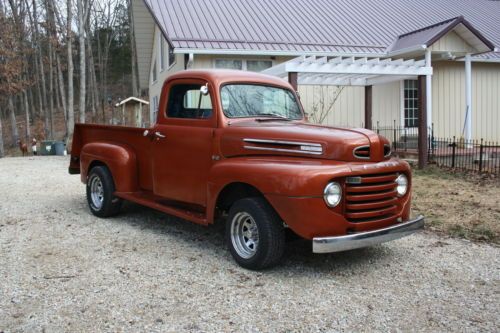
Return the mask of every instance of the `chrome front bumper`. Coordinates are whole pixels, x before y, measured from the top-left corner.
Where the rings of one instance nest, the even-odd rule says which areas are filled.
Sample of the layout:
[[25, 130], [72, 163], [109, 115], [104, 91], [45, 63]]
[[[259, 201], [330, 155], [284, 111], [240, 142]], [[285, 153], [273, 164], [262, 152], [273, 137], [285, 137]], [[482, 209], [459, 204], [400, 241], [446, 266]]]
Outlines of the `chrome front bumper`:
[[326, 253], [337, 252], [366, 247], [404, 237], [424, 228], [424, 217], [419, 215], [416, 219], [401, 223], [382, 229], [352, 234], [341, 236], [313, 238], [313, 253]]

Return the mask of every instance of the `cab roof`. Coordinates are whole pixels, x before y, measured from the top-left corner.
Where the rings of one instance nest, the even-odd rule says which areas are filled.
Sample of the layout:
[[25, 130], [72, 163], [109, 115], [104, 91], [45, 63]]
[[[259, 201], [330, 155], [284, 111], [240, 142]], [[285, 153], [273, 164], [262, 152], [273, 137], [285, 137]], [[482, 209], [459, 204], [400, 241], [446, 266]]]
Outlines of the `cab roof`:
[[268, 75], [253, 72], [238, 70], [216, 69], [208, 69], [206, 70], [184, 70], [176, 73], [168, 77], [167, 82], [178, 79], [186, 79], [193, 78], [202, 79], [213, 83], [218, 86], [231, 82], [238, 82], [253, 83], [274, 85], [293, 90], [292, 86], [286, 81], [280, 78]]

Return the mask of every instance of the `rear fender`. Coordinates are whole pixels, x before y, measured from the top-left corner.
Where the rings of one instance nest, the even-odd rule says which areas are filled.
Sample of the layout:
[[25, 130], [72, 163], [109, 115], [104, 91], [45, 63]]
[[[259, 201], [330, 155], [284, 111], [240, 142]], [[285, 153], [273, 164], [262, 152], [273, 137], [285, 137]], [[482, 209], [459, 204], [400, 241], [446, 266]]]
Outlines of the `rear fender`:
[[138, 190], [138, 172], [136, 154], [130, 147], [121, 144], [102, 142], [95, 142], [84, 145], [81, 151], [80, 159], [81, 181], [86, 184], [88, 174], [90, 167], [96, 164], [105, 164], [111, 171], [117, 192], [133, 192]]

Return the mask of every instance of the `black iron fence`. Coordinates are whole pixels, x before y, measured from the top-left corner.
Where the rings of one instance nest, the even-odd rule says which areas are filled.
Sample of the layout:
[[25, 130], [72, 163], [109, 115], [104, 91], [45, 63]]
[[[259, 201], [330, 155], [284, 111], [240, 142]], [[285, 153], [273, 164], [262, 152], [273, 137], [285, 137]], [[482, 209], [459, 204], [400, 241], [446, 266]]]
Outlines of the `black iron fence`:
[[[437, 165], [437, 166], [482, 173], [488, 173], [500, 175], [500, 144], [497, 142], [482, 140], [469, 140], [454, 137], [450, 138], [443, 138], [435, 137], [432, 127], [428, 129], [428, 162]], [[387, 138], [391, 143], [393, 153], [403, 158], [418, 159], [418, 128], [407, 128], [400, 126], [379, 126], [378, 122], [374, 129], [377, 133]]]
[[432, 141], [429, 141], [429, 161], [439, 166], [441, 166], [468, 171], [473, 171], [481, 173], [488, 173], [500, 175], [500, 145], [496, 142], [486, 141], [482, 139], [478, 140], [467, 140], [460, 138], [439, 138], [431, 137]]

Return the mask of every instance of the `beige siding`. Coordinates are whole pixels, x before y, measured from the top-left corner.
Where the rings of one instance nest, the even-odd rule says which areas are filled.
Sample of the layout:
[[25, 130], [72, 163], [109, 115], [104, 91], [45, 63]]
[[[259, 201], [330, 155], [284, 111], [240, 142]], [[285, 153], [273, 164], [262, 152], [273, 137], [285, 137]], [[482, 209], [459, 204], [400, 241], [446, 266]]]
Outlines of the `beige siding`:
[[147, 9], [143, 1], [144, 0], [132, 0], [134, 24], [134, 28], [136, 41], [137, 57], [140, 86], [144, 89], [149, 87], [148, 77], [153, 45], [153, 38], [155, 30], [155, 26], [154, 21], [150, 13]]
[[[161, 94], [161, 90], [164, 82], [168, 76], [174, 73], [184, 69], [184, 56], [180, 54], [175, 54], [175, 62], [168, 68], [168, 43], [164, 43], [165, 50], [164, 55], [165, 59], [164, 60], [165, 68], [161, 71], [158, 60], [159, 54], [159, 40], [160, 32], [158, 28], [156, 28], [154, 34], [154, 40], [153, 44], [152, 55], [149, 72], [150, 73], [149, 78], [150, 82], [149, 87], [149, 97], [151, 113], [153, 112], [153, 106], [154, 108], [153, 100], [156, 95], [159, 99]], [[154, 83], [152, 80], [154, 76], [152, 74], [155, 62], [157, 62], [157, 79]]]
[[436, 52], [446, 52], [461, 53], [465, 53], [474, 52], [474, 48], [468, 44], [459, 36], [453, 31], [451, 31], [437, 41], [430, 47], [431, 51]]
[[[433, 98], [433, 119], [435, 135], [442, 137], [460, 137], [463, 131], [465, 116], [465, 79], [464, 62], [458, 61], [454, 62], [437, 62], [433, 64], [434, 69], [432, 94]], [[500, 141], [500, 134], [499, 130], [500, 124], [500, 63], [472, 63], [472, 139], [480, 139]]]
[[394, 126], [394, 121], [398, 127], [401, 123], [401, 113], [402, 115], [401, 106], [401, 81], [394, 82], [382, 85], [377, 85], [373, 87], [372, 97], [373, 115], [372, 119], [374, 127], [378, 121], [380, 126]]

